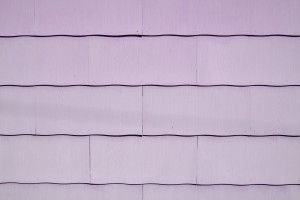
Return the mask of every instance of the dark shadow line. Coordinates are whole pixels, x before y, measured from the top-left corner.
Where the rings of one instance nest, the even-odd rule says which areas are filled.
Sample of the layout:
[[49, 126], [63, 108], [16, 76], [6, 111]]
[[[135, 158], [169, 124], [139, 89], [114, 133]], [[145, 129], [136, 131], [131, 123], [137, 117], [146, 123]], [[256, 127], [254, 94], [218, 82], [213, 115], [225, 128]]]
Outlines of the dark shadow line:
[[59, 85], [53, 84], [36, 84], [30, 85], [10, 84], [2, 84], [0, 87], [276, 87], [274, 88], [283, 87], [300, 87], [300, 84], [277, 85], [261, 84], [242, 85], [228, 84], [210, 84], [206, 85], [190, 84], [176, 84], [172, 85], [154, 84], [105, 84], [101, 85], [81, 84]]
[[128, 37], [283, 37], [296, 38], [300, 37], [300, 35], [292, 34], [186, 34], [188, 35], [180, 34], [124, 34], [118, 35], [98, 34], [85, 34], [81, 35], [71, 34], [61, 34], [41, 35], [35, 35], [26, 34], [22, 35], [0, 35], [0, 38], [8, 38], [29, 37], [35, 37], [39, 38], [48, 37], [109, 37], [113, 38]]
[[247, 134], [243, 135], [241, 134], [227, 135], [222, 135], [202, 134], [197, 134], [199, 135], [193, 134], [188, 135], [172, 134], [155, 134], [151, 135], [147, 134], [123, 134], [119, 135], [105, 134], [0, 134], [0, 137], [8, 137], [27, 136], [33, 136], [48, 137], [61, 136], [80, 137], [98, 136], [107, 137], [221, 137], [219, 138], [228, 137], [300, 137], [300, 135], [293, 135], [279, 134], [259, 135], [251, 135]]
[[240, 187], [251, 186], [270, 186], [274, 187], [291, 186], [300, 186], [300, 184], [299, 183], [281, 184], [265, 184], [261, 183], [255, 184], [234, 184], [224, 183], [208, 184], [204, 184], [184, 183], [176, 183], [172, 184], [160, 183], [91, 183], [85, 182], [65, 183], [45, 182], [0, 182], [0, 185], [10, 184], [29, 185], [44, 185], [48, 184], [53, 185], [100, 185], [98, 186], [105, 185], [120, 185], [139, 186], [151, 185], [166, 186], [236, 186]]

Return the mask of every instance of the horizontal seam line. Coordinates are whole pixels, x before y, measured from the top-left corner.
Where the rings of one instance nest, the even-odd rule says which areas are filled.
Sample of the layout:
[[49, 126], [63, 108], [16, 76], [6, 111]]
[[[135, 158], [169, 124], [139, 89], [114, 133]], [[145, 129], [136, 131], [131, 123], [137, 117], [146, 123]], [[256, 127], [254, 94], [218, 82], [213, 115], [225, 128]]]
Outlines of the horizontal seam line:
[[156, 84], [103, 84], [99, 85], [83, 84], [68, 84], [64, 85], [54, 84], [34, 84], [30, 85], [12, 84], [2, 84], [0, 87], [300, 87], [300, 84], [277, 85], [261, 84], [242, 85], [228, 84], [209, 84], [205, 85], [191, 84], [176, 84], [172, 85]]
[[300, 137], [300, 135], [291, 135], [279, 134], [259, 135], [251, 135], [247, 134], [243, 135], [236, 134], [232, 135], [222, 135], [202, 134], [196, 135], [192, 134], [190, 135], [170, 134], [155, 134], [151, 135], [143, 134], [125, 134], [121, 135], [103, 134], [0, 134], [0, 136], [7, 137], [27, 136], [38, 136], [45, 137], [62, 136], [81, 137], [95, 136], [112, 137], [168, 137], [166, 136], [173, 137]]
[[0, 38], [7, 38], [28, 37], [116, 37], [114, 38], [121, 37], [285, 37], [296, 38], [300, 37], [300, 35], [292, 34], [122, 34], [118, 35], [100, 34], [84, 34], [80, 35], [72, 34], [61, 34], [41, 35], [29, 35], [26, 34], [22, 35], [0, 35]]
[[204, 184], [184, 183], [176, 183], [172, 184], [158, 183], [138, 183], [140, 184], [134, 183], [90, 183], [86, 182], [66, 183], [46, 182], [30, 182], [32, 183], [26, 182], [0, 182], [0, 185], [11, 184], [30, 185], [40, 185], [44, 184], [61, 185], [130, 185], [135, 186], [135, 185], [139, 186], [146, 185], [152, 185], [171, 186], [189, 185], [192, 186], [241, 186], [239, 187], [248, 186], [272, 186], [276, 187], [285, 186], [300, 186], [300, 184], [296, 183], [286, 184], [262, 184], [264, 183], [258, 184], [232, 184], [224, 183], [208, 184]]

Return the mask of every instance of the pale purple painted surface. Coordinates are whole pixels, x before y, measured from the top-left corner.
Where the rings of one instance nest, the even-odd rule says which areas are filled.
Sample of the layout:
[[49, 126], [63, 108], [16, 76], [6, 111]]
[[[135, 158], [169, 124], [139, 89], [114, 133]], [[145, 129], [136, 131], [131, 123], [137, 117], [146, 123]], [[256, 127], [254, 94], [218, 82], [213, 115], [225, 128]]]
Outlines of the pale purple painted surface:
[[[262, 87], [244, 88], [222, 87], [201, 88], [187, 87], [168, 88], [150, 87], [129, 88], [121, 87], [89, 88], [85, 87], [63, 88], [42, 87], [33, 88], [0, 87], [0, 134], [72, 134], [76, 135], [105, 134], [117, 135], [132, 134], [143, 135], [170, 134], [189, 135], [193, 134], [236, 135], [300, 135], [300, 87], [276, 88]], [[97, 37], [75, 38], [68, 37], [38, 38], [21, 37], [17, 38], [0, 38], [0, 84], [218, 84], [267, 84], [271, 85], [290, 84], [300, 84], [300, 38], [271, 37], [263, 38], [236, 37], [232, 38], [198, 37], [185, 38], [177, 37], [131, 37], [117, 38]], [[281, 137], [254, 138], [244, 137], [219, 138], [213, 137], [104, 137], [98, 136], [82, 137], [60, 136], [0, 136], [0, 182], [11, 181], [19, 182], [90, 183], [163, 183], [167, 184], [188, 183], [213, 184], [224, 183], [241, 184], [254, 183], [277, 184], [300, 184], [300, 139]], [[0, 35], [35, 34], [39, 35], [60, 34], [276, 34], [300, 34], [300, 0], [230, 0], [226, 1], [208, 0], [29, 0], [0, 0]], [[300, 196], [300, 186], [225, 186], [159, 185], [53, 185], [49, 184], [33, 185], [0, 184], [0, 199], [16, 200], [21, 199], [35, 200], [42, 199], [80, 199], [181, 200], [185, 199], [226, 200], [248, 199], [269, 200], [298, 200]]]
[[145, 186], [144, 189], [144, 200], [187, 200], [185, 199], [194, 200], [230, 200], [234, 199], [255, 200], [285, 200], [283, 199], [295, 200], [299, 199], [300, 192], [298, 186], [282, 187], [255, 186], [249, 187], [218, 186], [210, 187], [184, 186], [160, 187], [162, 186]]
[[89, 182], [89, 142], [88, 138], [70, 138], [65, 136], [49, 137], [21, 136], [16, 137], [0, 137], [0, 149], [1, 167], [0, 182], [55, 182], [59, 183], [70, 182]]
[[299, 135], [300, 129], [300, 90], [298, 87], [282, 88], [257, 88], [259, 87], [247, 88], [219, 87], [201, 88], [190, 87], [172, 88], [158, 88], [153, 87], [149, 88], [144, 88], [143, 117], [143, 126], [144, 134], [164, 134], [201, 135], [205, 134], [220, 135], [265, 135], [280, 134]]
[[36, 134], [75, 134], [79, 135], [96, 134], [109, 134], [113, 135], [132, 134], [142, 134], [142, 93], [141, 88], [127, 88], [123, 87], [103, 88], [88, 88], [84, 87], [64, 88], [54, 88], [49, 87], [45, 88], [36, 88]]
[[196, 183], [196, 174], [197, 166], [196, 162], [197, 146], [197, 142], [196, 138], [160, 137], [162, 138], [140, 138], [136, 137], [118, 138], [96, 137], [92, 136], [91, 139], [91, 172], [92, 182], [99, 183], [114, 182], [137, 183], [165, 183], [169, 184], [182, 183]]
[[0, 88], [0, 132], [3, 134], [27, 134], [34, 133], [35, 129], [35, 112], [34, 112], [36, 104], [35, 101], [35, 88], [29, 88], [25, 90], [18, 88]]
[[118, 200], [122, 199], [135, 200], [142, 200], [142, 186], [124, 186], [120, 185], [102, 186], [98, 186], [76, 185], [68, 186], [46, 185], [5, 185], [0, 187], [0, 194], [7, 199], [12, 200], [42, 200], [64, 200], [68, 199], [77, 200], [86, 200], [84, 199], [93, 200]]
[[143, 0], [143, 34], [159, 34], [166, 33], [189, 34], [205, 33], [216, 34], [246, 34], [269, 34], [276, 33], [299, 34], [300, 28], [298, 25], [300, 14], [299, 10], [300, 4], [299, 0], [288, 0], [284, 1], [280, 0], [228, 0], [224, 1], [220, 0], [163, 0]]
[[88, 84], [88, 62], [89, 64], [88, 55], [88, 39], [86, 38], [79, 39], [73, 38], [60, 38], [18, 38], [6, 39], [0, 38], [0, 62], [1, 66], [0, 71], [0, 83], [5, 84], [9, 83], [14, 84], [75, 84], [73, 83], [82, 84]]
[[1, 0], [0, 11], [0, 27], [4, 27], [0, 29], [1, 35], [32, 34], [95, 34], [99, 33], [106, 34], [137, 34], [141, 33], [142, 27], [142, 1], [138, 0], [129, 0], [125, 1], [121, 0], [66, 0], [30, 0], [26, 1], [20, 0]]
[[279, 135], [283, 134], [292, 135], [299, 135], [300, 127], [300, 91], [299, 87], [279, 88], [263, 88], [259, 87], [251, 88], [218, 87], [204, 88], [187, 87], [171, 88], [145, 87], [142, 94], [142, 88], [111, 87], [101, 88], [88, 88], [84, 87], [62, 88], [43, 87], [39, 88], [14, 88], [8, 87], [0, 89], [0, 101], [1, 105], [0, 120], [0, 132], [7, 134], [73, 134], [77, 135], [98, 134], [125, 135], [123, 134], [154, 135], [174, 134], [185, 135], [203, 135], [207, 134], [218, 135]]
[[224, 183], [247, 184], [262, 183], [283, 184], [288, 182], [291, 183], [298, 183], [300, 179], [300, 170], [299, 172], [300, 162], [299, 158], [300, 156], [300, 138], [268, 137], [270, 138], [244, 138], [246, 137], [224, 138], [198, 137], [198, 160], [197, 177], [198, 183]]
[[171, 37], [163, 38], [101, 38], [92, 37], [89, 41], [90, 43], [89, 60], [90, 84], [109, 84], [113, 83], [128, 84], [149, 84], [153, 83], [158, 84], [196, 84], [196, 79], [195, 72], [197, 67], [196, 56], [197, 44], [195, 38], [173, 38]]
[[299, 8], [300, 4], [299, 0], [254, 0], [250, 1], [246, 0], [230, 0], [226, 1], [210, 0], [143, 0], [131, 0], [127, 1], [119, 0], [103, 0], [99, 1], [95, 0], [31, 0], [27, 1], [15, 0], [1, 0], [0, 13], [0, 33], [5, 35], [26, 34], [97, 34], [161, 34], [165, 33], [184, 34], [210, 33], [215, 34], [270, 34], [274, 33], [289, 34], [300, 34], [300, 28], [297, 23], [300, 16]]
[[107, 38], [101, 37], [75, 38], [57, 37], [55, 38], [18, 38], [6, 39], [0, 38], [0, 84], [7, 84], [127, 84], [236, 84], [299, 84], [300, 64], [300, 39], [275, 37], [271, 38], [247, 38], [243, 37], [227, 38], [204, 37], [194, 38], [165, 37], [157, 38]]
[[198, 62], [197, 78], [197, 84], [271, 84], [275, 85], [288, 84], [299, 84], [300, 80], [300, 53], [300, 38], [293, 38], [295, 39], [281, 37], [259, 38], [247, 38], [243, 37], [233, 38], [224, 38], [202, 37], [198, 39], [197, 64]]

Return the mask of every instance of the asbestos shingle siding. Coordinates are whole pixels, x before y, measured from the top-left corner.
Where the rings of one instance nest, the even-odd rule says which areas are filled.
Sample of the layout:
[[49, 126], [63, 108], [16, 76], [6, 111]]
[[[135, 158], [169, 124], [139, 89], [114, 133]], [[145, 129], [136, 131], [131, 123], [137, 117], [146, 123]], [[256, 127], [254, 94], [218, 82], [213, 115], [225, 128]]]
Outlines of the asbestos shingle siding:
[[[0, 148], [0, 199], [17, 200], [62, 199], [82, 199], [179, 200], [188, 199], [223, 200], [227, 199], [284, 200], [296, 200], [300, 198], [300, 137], [300, 114], [300, 37], [275, 36], [271, 37], [215, 37], [211, 36], [189, 37], [168, 36], [158, 37], [79, 37], [57, 36], [53, 37], [0, 37], [0, 85]], [[87, 0], [68, 1], [64, 0], [0, 0], [0, 36], [27, 35], [81, 35], [174, 34], [178, 35], [197, 34], [208, 34], [221, 35], [228, 34], [267, 35], [272, 34], [299, 35], [300, 1], [296, 0], [215, 1], [197, 0]], [[152, 84], [165, 85], [198, 84], [205, 86], [216, 84], [234, 85], [214, 87], [195, 87], [191, 86], [171, 87], [146, 86], [140, 87], [111, 86], [105, 87], [54, 87], [50, 86], [30, 87], [3, 86], [8, 85], [33, 85], [37, 84], [56, 85], [89, 85], [121, 84], [130, 85]], [[262, 84], [271, 86], [286, 85], [299, 85], [284, 87], [268, 87], [264, 86], [240, 87], [235, 86]], [[102, 135], [123, 136], [127, 137], [107, 137]]]

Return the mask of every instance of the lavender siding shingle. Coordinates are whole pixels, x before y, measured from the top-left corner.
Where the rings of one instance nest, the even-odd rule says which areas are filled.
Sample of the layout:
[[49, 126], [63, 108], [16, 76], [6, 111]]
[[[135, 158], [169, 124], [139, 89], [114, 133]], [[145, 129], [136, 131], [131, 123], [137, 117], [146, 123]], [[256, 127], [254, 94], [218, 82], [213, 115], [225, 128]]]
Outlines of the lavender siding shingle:
[[246, 134], [250, 134], [250, 126], [249, 122], [250, 114], [250, 108], [249, 89], [245, 88], [229, 88], [225, 87], [203, 88], [190, 87], [170, 88], [162, 88], [152, 87], [150, 88], [144, 88], [144, 134], [167, 134], [190, 135], [208, 134], [223, 135]]
[[290, 87], [288, 88], [251, 88], [251, 97], [252, 101], [251, 114], [251, 126], [254, 133], [259, 134], [280, 134], [295, 135], [299, 135], [300, 131], [300, 87]]
[[179, 38], [175, 37], [159, 38], [107, 38], [91, 37], [90, 40], [89, 68], [90, 74], [90, 84], [110, 84], [114, 83], [127, 84], [196, 84], [196, 54], [197, 42], [196, 38]]
[[0, 83], [3, 84], [79, 84], [88, 84], [88, 38], [83, 38], [79, 39], [75, 38], [57, 37], [59, 38], [16, 38], [8, 39], [0, 38]]
[[77, 200], [81, 200], [85, 199], [92, 200], [118, 200], [122, 199], [135, 200], [142, 200], [142, 186], [130, 186], [114, 185], [104, 186], [76, 185], [64, 185], [66, 186], [58, 185], [49, 185], [2, 185], [0, 188], [0, 193], [2, 197], [6, 197], [6, 199], [13, 200], [20, 200], [20, 196], [22, 200], [64, 200], [68, 199]]
[[45, 35], [54, 34], [95, 34], [99, 33], [104, 34], [137, 34], [141, 33], [142, 27], [142, 2], [139, 0], [128, 0], [130, 1], [116, 0], [112, 1], [108, 0], [103, 0], [99, 1], [95, 0], [76, 0], [72, 1], [66, 0], [32, 0], [26, 1], [12, 0], [2, 0], [0, 8], [0, 28], [0, 34], [3, 35], [28, 34], [41, 34]]
[[160, 134], [199, 135], [211, 134], [214, 135], [272, 135], [277, 134], [298, 135], [300, 130], [300, 90], [298, 87], [280, 88], [255, 87], [251, 88], [218, 87], [200, 88], [191, 87], [169, 88], [148, 87], [150, 88], [144, 88], [143, 115], [143, 124], [144, 134], [151, 134], [155, 135]]
[[0, 35], [5, 35], [26, 34], [32, 34], [34, 31], [34, 8], [35, 0], [28, 0], [24, 1], [16, 0], [1, 0], [0, 5]]
[[[220, 1], [214, 0], [167, 0], [163, 1], [155, 0], [132, 0], [128, 1], [116, 0], [113, 1], [107, 0], [98, 1], [94, 0], [78, 0], [74, 1], [60, 0], [49, 1], [45, 0], [16, 1], [2, 0], [0, 9], [1, 13], [0, 24], [2, 28], [0, 33], [5, 35], [26, 34], [118, 34], [166, 34], [170, 33], [177, 34], [199, 34], [197, 33], [219, 34], [299, 34], [300, 29], [297, 25], [297, 20], [300, 16], [299, 11], [299, 0], [288, 0], [284, 1], [278, 0], [257, 0], [253, 1], [241, 0]], [[18, 12], [18, 16], [13, 14]]]
[[68, 88], [55, 88], [48, 87], [44, 88], [37, 88], [36, 98], [37, 103], [36, 108], [36, 130], [38, 134], [74, 134], [78, 135], [99, 134], [123, 135], [130, 134], [141, 134], [142, 124], [141, 115], [142, 117], [142, 93], [141, 88], [110, 87], [104, 88], [88, 88], [84, 87]]
[[35, 92], [35, 88], [28, 88], [25, 90], [22, 88], [18, 88], [8, 87], [6, 88], [0, 88], [0, 133], [9, 135], [12, 134], [34, 134], [35, 132]]
[[0, 88], [0, 101], [1, 105], [0, 120], [0, 133], [8, 135], [21, 134], [72, 134], [77, 135], [100, 134], [125, 135], [128, 134], [142, 134], [142, 88], [109, 87], [105, 88], [88, 88], [84, 87], [68, 88], [54, 88], [50, 87], [32, 88], [22, 88], [8, 87], [6, 88]]
[[36, 33], [41, 34], [95, 34], [99, 33], [116, 35], [121, 34], [140, 34], [142, 31], [142, 2], [139, 0], [129, 0], [125, 1], [121, 0], [78, 0], [74, 1], [64, 0], [36, 0], [35, 9], [35, 21]]
[[242, 187], [230, 186], [215, 186], [211, 187], [187, 186], [173, 186], [169, 187], [161, 186], [144, 186], [143, 200], [187, 200], [185, 199], [194, 200], [230, 200], [235, 199], [254, 200], [282, 200], [286, 199], [293, 200], [298, 200], [300, 193], [298, 186], [279, 187], [261, 186]]
[[226, 38], [204, 37], [198, 37], [198, 57], [197, 61], [198, 65], [197, 72], [197, 84], [235, 84], [239, 85], [256, 84], [283, 85], [281, 84], [299, 84], [300, 64], [300, 59], [299, 55], [300, 49], [300, 38], [271, 37], [265, 38], [250, 38], [244, 37]]
[[64, 136], [49, 137], [21, 136], [16, 137], [0, 137], [0, 182], [23, 182], [27, 183], [44, 182], [66, 183], [71, 182], [89, 182], [89, 143], [88, 138], [71, 138]]
[[244, 137], [224, 138], [198, 137], [198, 165], [197, 177], [198, 183], [206, 183], [210, 184], [217, 183], [248, 184], [276, 184], [299, 183], [300, 177], [300, 170], [299, 172], [300, 162], [299, 158], [300, 156], [300, 138], [271, 137], [261, 138], [250, 138]]
[[167, 34], [171, 33], [176, 34], [255, 34], [273, 34], [277, 33], [286, 34], [299, 34], [300, 30], [300, 27], [296, 25], [300, 17], [299, 8], [300, 2], [297, 0], [289, 0], [285, 1], [277, 0], [254, 0], [250, 1], [244, 0], [229, 0], [225, 1], [213, 0], [167, 0], [163, 1], [159, 0], [143, 0], [143, 34]]
[[113, 138], [92, 136], [91, 139], [91, 180], [95, 183], [165, 183], [169, 184], [182, 183], [196, 183], [196, 166], [197, 142], [196, 138], [161, 137], [161, 138], [142, 137], [142, 138], [135, 137]]

